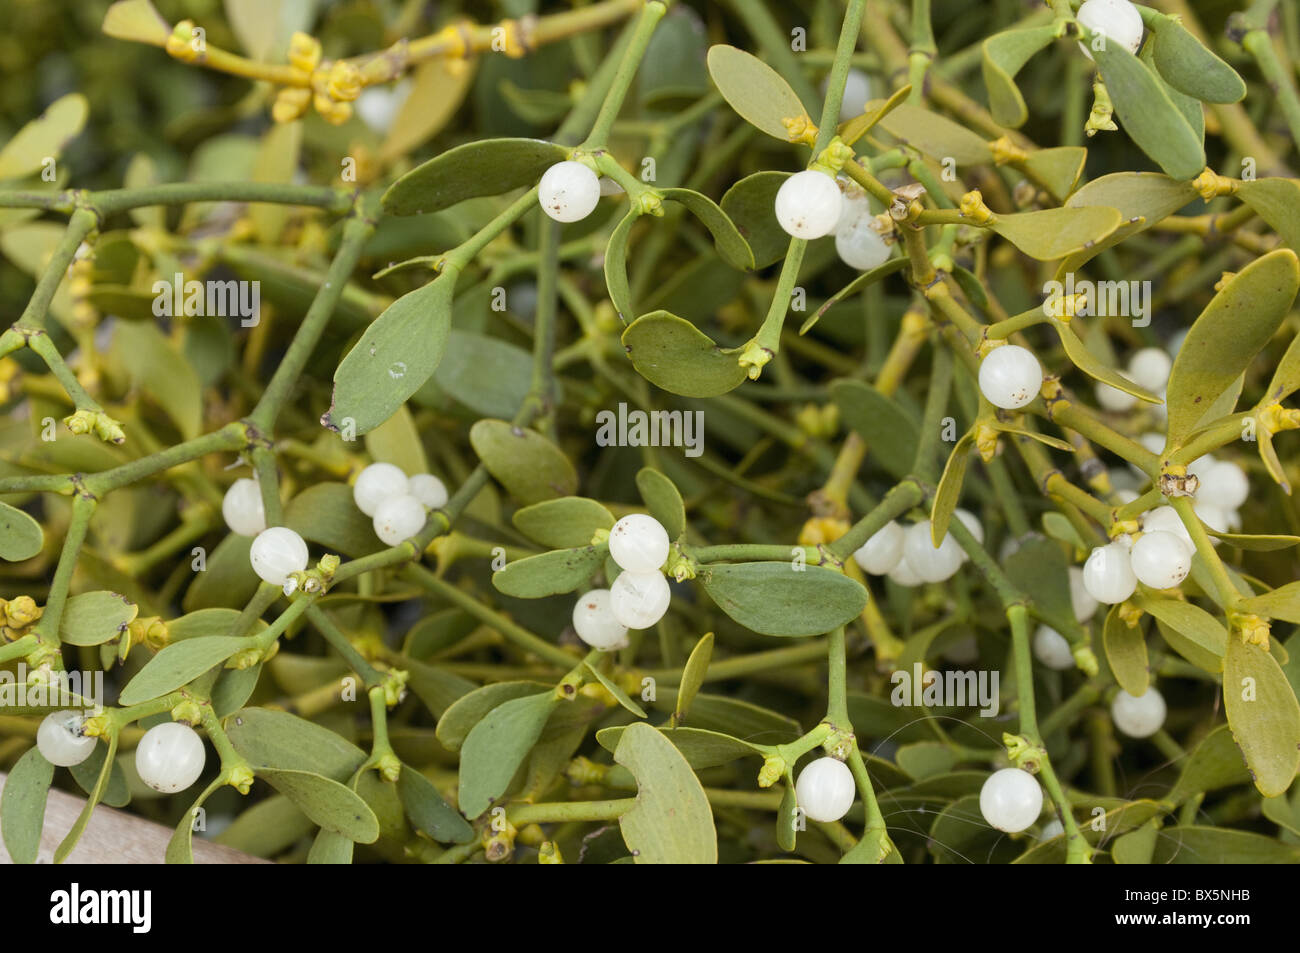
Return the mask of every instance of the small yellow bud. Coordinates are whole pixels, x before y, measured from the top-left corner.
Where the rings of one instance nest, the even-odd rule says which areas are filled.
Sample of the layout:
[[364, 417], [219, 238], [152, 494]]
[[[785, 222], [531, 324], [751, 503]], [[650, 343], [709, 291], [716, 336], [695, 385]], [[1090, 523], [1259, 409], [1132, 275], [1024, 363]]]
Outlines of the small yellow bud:
[[287, 87], [280, 90], [277, 95], [272, 107], [272, 119], [278, 123], [285, 123], [293, 121], [305, 114], [311, 102], [312, 94], [310, 89], [302, 87]]
[[41, 618], [44, 609], [38, 606], [33, 598], [25, 594], [7, 602], [4, 611], [10, 625], [16, 628], [22, 628], [28, 626]]
[[288, 53], [288, 58], [290, 65], [297, 69], [307, 73], [313, 72], [319, 64], [322, 56], [322, 49], [319, 40], [306, 33], [298, 31], [291, 36]]
[[332, 99], [342, 103], [350, 102], [358, 98], [362, 88], [361, 74], [357, 68], [349, 62], [340, 60], [334, 63], [330, 69], [327, 84], [327, 91]]

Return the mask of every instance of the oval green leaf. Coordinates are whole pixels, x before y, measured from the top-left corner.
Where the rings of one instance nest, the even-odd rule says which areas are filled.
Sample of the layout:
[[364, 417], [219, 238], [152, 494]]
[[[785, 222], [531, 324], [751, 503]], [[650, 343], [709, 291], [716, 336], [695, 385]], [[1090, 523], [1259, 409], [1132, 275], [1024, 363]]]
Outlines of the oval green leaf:
[[1131, 628], [1121, 617], [1118, 606], [1112, 606], [1106, 617], [1103, 632], [1103, 643], [1108, 665], [1120, 687], [1131, 695], [1140, 696], [1146, 693], [1150, 680], [1149, 662], [1145, 639], [1140, 625]]
[[995, 34], [984, 41], [982, 48], [982, 73], [988, 95], [991, 113], [998, 124], [1010, 128], [1019, 128], [1028, 119], [1028, 111], [1014, 78], [1028, 60], [1051, 43], [1057, 37], [1057, 26], [1050, 25], [1005, 31]]
[[582, 497], [565, 497], [560, 499], [546, 500], [517, 510], [511, 517], [515, 527], [531, 539], [546, 546], [557, 548], [576, 548], [589, 545], [596, 531], [602, 529], [609, 530], [614, 524], [615, 518], [604, 505], [595, 500]]
[[122, 690], [119, 701], [122, 706], [132, 705], [158, 697], [183, 686], [249, 645], [250, 639], [246, 637], [211, 636], [190, 639], [167, 645], [142, 668]]
[[701, 570], [699, 577], [706, 591], [726, 614], [741, 625], [761, 634], [785, 637], [798, 637], [823, 634], [856, 618], [867, 605], [868, 593], [858, 582], [832, 570], [811, 566], [796, 570], [791, 562], [753, 562], [730, 565], [714, 565]]
[[1244, 82], [1235, 70], [1195, 38], [1176, 18], [1166, 15], [1156, 15], [1149, 23], [1151, 38], [1149, 42], [1156, 67], [1161, 75], [1172, 87], [1203, 102], [1216, 103], [1237, 103], [1245, 97], [1247, 90]]
[[608, 552], [608, 545], [603, 545], [559, 550], [528, 557], [511, 562], [492, 576], [493, 585], [504, 594], [518, 598], [531, 599], [571, 592], [584, 587], [592, 576], [600, 569]]
[[549, 440], [534, 431], [515, 426], [505, 420], [485, 419], [474, 424], [469, 435], [471, 444], [487, 470], [512, 496], [526, 504], [572, 495], [577, 487], [577, 474], [567, 456]]
[[637, 864], [717, 864], [717, 836], [709, 803], [702, 786], [684, 757], [662, 733], [647, 724], [638, 723], [626, 727], [614, 752], [614, 760], [628, 769], [638, 781], [636, 805], [619, 818], [619, 825], [628, 848]]
[[458, 801], [461, 812], [468, 818], [475, 818], [484, 813], [508, 788], [516, 772], [540, 736], [548, 718], [559, 702], [553, 691], [548, 691], [510, 700], [495, 707], [472, 728], [461, 746]]
[[729, 45], [719, 44], [711, 47], [707, 55], [709, 73], [725, 100], [741, 118], [768, 135], [785, 142], [791, 141], [783, 120], [803, 117], [808, 114], [792, 88], [772, 67], [753, 55]]
[[686, 527], [684, 502], [675, 484], [662, 472], [649, 468], [644, 468], [637, 472], [636, 480], [637, 488], [651, 515], [663, 525], [670, 540], [678, 540], [685, 532]]
[[0, 799], [0, 831], [11, 860], [18, 864], [34, 864], [38, 856], [48, 793], [54, 775], [54, 766], [44, 758], [36, 748], [32, 747], [17, 762], [7, 776]]
[[730, 219], [720, 206], [701, 193], [682, 188], [667, 188], [660, 191], [664, 199], [681, 204], [706, 227], [714, 239], [716, 249], [724, 261], [740, 270], [751, 271], [755, 268], [754, 253], [734, 222]]
[[34, 518], [22, 510], [0, 501], [0, 558], [12, 562], [19, 562], [32, 558], [40, 552], [44, 541], [42, 528]]
[[97, 591], [78, 595], [68, 599], [60, 623], [60, 638], [62, 642], [74, 645], [98, 645], [121, 634], [138, 613], [138, 607], [116, 592]]
[[501, 194], [517, 188], [535, 185], [547, 168], [568, 158], [567, 149], [553, 143], [536, 139], [506, 138], [471, 142], [446, 151], [403, 175], [385, 192], [382, 201], [384, 211], [393, 215], [411, 215], [439, 211], [471, 198]]
[[653, 384], [673, 393], [689, 397], [715, 397], [735, 389], [746, 379], [746, 371], [738, 361], [739, 349], [723, 349], [691, 323], [669, 312], [660, 310], [641, 316], [623, 331], [622, 342], [638, 372]]
[[1223, 676], [1224, 704], [1228, 722], [1237, 743], [1244, 755], [1256, 787], [1264, 797], [1278, 797], [1290, 787], [1300, 766], [1300, 705], [1290, 684], [1278, 663], [1266, 650], [1234, 636], [1228, 640]]
[[374, 812], [359, 795], [339, 782], [309, 771], [278, 768], [261, 768], [255, 773], [287, 798], [314, 822], [324, 829], [332, 831], [358, 843], [373, 843], [379, 837], [379, 824]]
[[463, 817], [447, 803], [435, 786], [421, 773], [408, 765], [403, 764], [397, 783], [397, 792], [407, 815], [413, 827], [438, 842], [464, 844], [473, 839], [474, 830]]

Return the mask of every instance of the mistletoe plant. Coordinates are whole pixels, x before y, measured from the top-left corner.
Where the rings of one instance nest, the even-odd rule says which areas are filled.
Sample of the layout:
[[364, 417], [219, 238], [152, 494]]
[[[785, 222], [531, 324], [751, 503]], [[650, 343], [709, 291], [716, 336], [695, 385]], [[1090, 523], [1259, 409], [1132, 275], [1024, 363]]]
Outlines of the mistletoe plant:
[[1299, 512], [1277, 434], [1300, 426], [1300, 346], [1293, 306], [1300, 284], [1299, 21], [1292, 6], [1264, 0], [1204, 23], [1184, 0], [980, 4], [918, 0], [506, 3], [494, 24], [416, 3], [315, 11], [317, 4], [180, 3], [194, 18], [170, 22], [146, 0], [109, 6], [96, 49], [133, 49], [121, 67], [158, 91], [169, 134], [100, 171], [80, 166], [79, 134], [111, 108], [98, 90], [62, 96], [0, 148], [0, 244], [18, 317], [0, 337], [0, 622], [0, 765], [7, 767], [0, 822], [12, 858], [37, 859], [47, 792], [66, 766], [88, 802], [53, 858], [67, 858], [100, 802], [174, 825], [167, 860], [192, 861], [194, 832], [263, 857], [314, 862], [897, 862], [1284, 861], [1300, 860], [1300, 660]]

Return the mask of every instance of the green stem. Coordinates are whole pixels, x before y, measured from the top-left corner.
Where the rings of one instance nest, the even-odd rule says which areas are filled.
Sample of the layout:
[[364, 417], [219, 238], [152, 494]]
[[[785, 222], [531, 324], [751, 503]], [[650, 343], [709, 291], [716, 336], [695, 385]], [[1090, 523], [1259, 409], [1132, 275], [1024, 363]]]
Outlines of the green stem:
[[610, 131], [621, 109], [628, 90], [636, 74], [650, 39], [659, 21], [667, 11], [666, 5], [658, 0], [648, 0], [637, 19], [633, 33], [626, 50], [623, 54], [590, 133], [581, 147], [584, 151], [604, 147]]

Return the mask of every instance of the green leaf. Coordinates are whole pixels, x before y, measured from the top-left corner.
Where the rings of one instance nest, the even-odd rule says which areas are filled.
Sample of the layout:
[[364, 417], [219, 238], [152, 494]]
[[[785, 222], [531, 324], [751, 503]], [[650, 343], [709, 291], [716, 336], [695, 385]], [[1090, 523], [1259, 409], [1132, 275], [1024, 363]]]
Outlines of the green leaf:
[[449, 706], [438, 721], [436, 732], [439, 742], [450, 751], [458, 751], [475, 725], [485, 717], [487, 713], [508, 701], [524, 697], [533, 696], [553, 688], [541, 682], [525, 681], [510, 681], [488, 684], [466, 694]]
[[839, 136], [847, 144], [852, 145], [878, 124], [881, 119], [907, 100], [912, 90], [911, 84], [907, 84], [896, 90], [886, 99], [872, 99], [865, 104], [863, 114], [852, 118], [839, 127]]
[[374, 321], [340, 363], [335, 373], [332, 405], [321, 423], [336, 431], [352, 426], [357, 434], [365, 434], [387, 420], [405, 400], [421, 388], [438, 367], [447, 344], [457, 269], [447, 266], [433, 281], [399, 298]]
[[[801, 734], [799, 723], [791, 718], [751, 703], [728, 697], [699, 693], [692, 702], [688, 718], [692, 727], [725, 734], [756, 744], [782, 744], [793, 740]], [[671, 713], [676, 710], [679, 692], [674, 688], [660, 686], [651, 704], [657, 710]]]
[[515, 498], [526, 504], [530, 504], [553, 498], [573, 495], [577, 485], [577, 474], [567, 456], [556, 446], [537, 432], [515, 426], [504, 420], [486, 419], [475, 423], [469, 434], [471, 445], [490, 474]]
[[113, 773], [117, 766], [114, 760], [118, 743], [118, 737], [115, 733], [109, 737], [103, 764], [97, 781], [76, 821], [54, 852], [54, 864], [61, 864], [75, 848], [86, 828], [95, 808], [103, 797]]
[[[1139, 590], [1132, 600], [1137, 606], [1150, 614], [1162, 623], [1161, 632], [1168, 638], [1166, 627], [1176, 633], [1182, 643], [1190, 642], [1197, 657], [1188, 659], [1195, 664], [1209, 663], [1211, 672], [1220, 670], [1226, 649], [1228, 633], [1215, 617], [1199, 607], [1184, 601], [1167, 597], [1158, 596]], [[1179, 644], [1171, 643], [1176, 649], [1186, 656]]]
[[776, 840], [779, 847], [786, 851], [793, 851], [797, 845], [797, 829], [799, 814], [795, 784], [788, 774], [783, 785], [784, 790], [781, 802], [778, 808], [776, 822]]
[[373, 843], [379, 837], [379, 824], [374, 812], [359, 795], [339, 782], [310, 771], [279, 768], [259, 768], [256, 773], [292, 802], [316, 824], [358, 843]]
[[347, 865], [353, 863], [354, 849], [354, 842], [337, 832], [321, 828], [317, 832], [307, 856], [306, 863], [314, 865]]
[[597, 530], [613, 528], [615, 518], [604, 505], [592, 499], [571, 496], [552, 500], [546, 500], [517, 510], [511, 517], [515, 527], [531, 539], [546, 546], [571, 549], [590, 545], [593, 536]]
[[1172, 802], [1181, 803], [1195, 795], [1247, 783], [1250, 779], [1241, 751], [1234, 740], [1229, 726], [1221, 725], [1204, 738], [1183, 764], [1178, 779], [1167, 798]]
[[960, 166], [992, 164], [993, 154], [989, 144], [980, 136], [948, 118], [917, 106], [905, 104], [899, 106], [880, 120], [879, 125], [902, 143], [913, 147], [926, 156], [938, 160], [951, 158]]
[[872, 457], [890, 474], [899, 478], [908, 476], [915, 460], [919, 438], [919, 426], [917, 421], [903, 410], [896, 401], [880, 392], [867, 382], [856, 380], [836, 380], [831, 385], [831, 395], [846, 426], [855, 431], [866, 440]]
[[1203, 102], [1216, 103], [1237, 103], [1245, 97], [1247, 90], [1244, 82], [1235, 70], [1195, 38], [1176, 18], [1166, 15], [1157, 15], [1151, 19], [1149, 25], [1154, 62], [1161, 75], [1174, 88]]
[[1300, 180], [1268, 177], [1251, 181], [1241, 181], [1237, 186], [1236, 197], [1249, 206], [1276, 231], [1284, 243], [1295, 251], [1300, 252]]
[[739, 349], [724, 350], [691, 323], [666, 311], [659, 310], [641, 316], [623, 331], [622, 342], [638, 373], [655, 385], [676, 394], [689, 397], [715, 397], [733, 390], [746, 379], [746, 371], [738, 361]]
[[826, 300], [815, 312], [806, 319], [798, 332], [803, 335], [819, 321], [827, 311], [844, 299], [853, 295], [864, 288], [879, 281], [888, 276], [904, 269], [908, 264], [908, 259], [904, 258], [894, 258], [875, 268], [864, 272], [839, 291]]
[[606, 246], [603, 267], [607, 291], [619, 319], [625, 325], [635, 318], [636, 314], [631, 298], [626, 265], [629, 239], [631, 231], [640, 216], [640, 211], [635, 209], [623, 217], [612, 233]]
[[1272, 403], [1281, 401], [1300, 389], [1300, 333], [1293, 337], [1289, 346], [1275, 368], [1273, 376], [1262, 398], [1257, 406], [1265, 407]]
[[713, 237], [720, 257], [735, 268], [745, 271], [751, 271], [755, 269], [754, 253], [736, 226], [719, 205], [701, 193], [682, 188], [667, 188], [660, 190], [663, 199], [681, 204], [706, 227]]
[[32, 746], [17, 762], [7, 776], [0, 799], [0, 831], [11, 860], [18, 864], [31, 864], [37, 862], [48, 793], [54, 775], [54, 766], [44, 758], [36, 748]]
[[957, 763], [957, 757], [948, 745], [937, 742], [917, 742], [899, 747], [895, 759], [898, 766], [914, 779], [919, 780], [950, 773]]
[[795, 92], [777, 72], [757, 57], [731, 46], [720, 44], [710, 47], [707, 57], [708, 72], [724, 98], [740, 117], [766, 134], [784, 142], [791, 141], [783, 120], [803, 117], [808, 114]]
[[586, 586], [591, 577], [600, 569], [608, 553], [607, 543], [596, 546], [559, 550], [528, 557], [511, 562], [491, 576], [493, 584], [501, 593], [518, 598], [531, 599], [575, 591]]
[[470, 730], [461, 748], [458, 804], [465, 817], [475, 818], [484, 813], [508, 788], [515, 773], [540, 736], [548, 718], [559, 702], [553, 691], [548, 691], [510, 700], [495, 707]]
[[1152, 864], [1300, 864], [1300, 846], [1285, 844], [1269, 837], [1243, 831], [1203, 826], [1177, 826], [1162, 829], [1152, 860]]
[[117, 0], [106, 12], [101, 28], [106, 35], [119, 39], [164, 47], [171, 30], [169, 24], [157, 12], [150, 0]]
[[1102, 49], [1094, 50], [1093, 54], [1113, 104], [1116, 116], [1131, 139], [1171, 177], [1180, 180], [1193, 180], [1207, 165], [1200, 139], [1165, 91], [1155, 73], [1119, 43], [1106, 43]]
[[118, 703], [127, 706], [156, 698], [183, 686], [224, 661], [251, 643], [249, 637], [210, 636], [189, 639], [167, 645], [144, 666], [122, 690]]
[[86, 97], [79, 93], [70, 93], [53, 102], [38, 118], [27, 123], [0, 148], [0, 180], [21, 178], [36, 172], [42, 171], [47, 160], [58, 157], [66, 145], [81, 132], [88, 115], [89, 105]]
[[938, 548], [947, 534], [949, 523], [959, 500], [974, 441], [974, 430], [965, 433], [957, 442], [947, 460], [940, 481], [936, 488], [931, 514], [931, 541], [934, 547]]
[[205, 571], [195, 573], [196, 578], [187, 591], [182, 604], [183, 609], [188, 612], [210, 607], [245, 605], [257, 590], [260, 580], [251, 568], [250, 553], [252, 538], [229, 534], [207, 555]]
[[368, 555], [386, 548], [375, 534], [373, 520], [360, 511], [354, 500], [352, 488], [342, 483], [320, 482], [309, 486], [293, 498], [285, 508], [284, 525], [298, 532], [307, 541], [318, 544], [329, 552], [354, 557]]
[[477, 687], [473, 682], [437, 667], [410, 659], [402, 664], [409, 672], [409, 684], [412, 690], [435, 716], [441, 717], [451, 705], [461, 698], [470, 693]]
[[474, 830], [463, 817], [447, 803], [435, 786], [421, 773], [408, 765], [403, 764], [397, 783], [397, 792], [413, 827], [438, 842], [464, 844], [473, 839]]
[[[680, 752], [693, 770], [699, 771], [727, 764], [744, 757], [763, 757], [763, 751], [755, 745], [724, 733], [696, 728], [680, 727], [658, 729]], [[615, 751], [627, 726], [617, 726], [599, 730], [596, 735], [597, 742], [605, 749], [611, 752]]]
[[643, 718], [647, 717], [646, 713], [642, 707], [629, 697], [627, 693], [612, 679], [600, 671], [589, 662], [584, 662], [584, 667], [605, 689], [611, 693], [621, 706], [638, 717]]
[[193, 638], [231, 634], [242, 616], [238, 610], [222, 608], [208, 608], [189, 613], [167, 623], [169, 644]]
[[1278, 797], [1290, 787], [1300, 766], [1300, 703], [1277, 661], [1265, 650], [1234, 636], [1228, 640], [1223, 676], [1223, 696], [1226, 715], [1234, 737], [1244, 755], [1256, 787], [1266, 797]]
[[192, 439], [200, 433], [202, 419], [202, 397], [200, 383], [190, 363], [186, 361], [153, 322], [132, 322], [118, 321], [113, 326], [113, 352], [119, 356], [135, 384], [167, 413], [185, 439]]
[[60, 623], [60, 640], [67, 644], [88, 646], [99, 645], [125, 632], [127, 626], [137, 615], [138, 607], [116, 592], [97, 591], [80, 594], [67, 600]]
[[856, 845], [841, 857], [839, 864], [900, 864], [904, 862], [900, 853], [889, 837], [887, 831], [881, 828], [872, 828], [864, 833]]
[[1155, 404], [1163, 403], [1161, 398], [1136, 384], [1127, 377], [1102, 363], [1075, 334], [1067, 321], [1054, 317], [1050, 322], [1057, 332], [1068, 359], [1080, 370], [1095, 379], [1132, 395], [1143, 401]]
[[674, 483], [660, 471], [646, 467], [637, 472], [636, 480], [637, 488], [651, 515], [663, 525], [671, 541], [683, 537], [686, 528], [685, 509], [681, 495]]
[[1028, 212], [998, 215], [991, 224], [990, 229], [1012, 243], [1025, 254], [1040, 261], [1052, 261], [1102, 241], [1120, 226], [1122, 219], [1118, 210], [1097, 206], [1077, 208], [1065, 207]]
[[1145, 640], [1140, 625], [1130, 628], [1121, 618], [1118, 606], [1112, 606], [1106, 617], [1103, 633], [1103, 642], [1108, 664], [1112, 673], [1122, 689], [1134, 696], [1141, 696], [1148, 690], [1150, 677], [1149, 662]]
[[225, 784], [225, 780], [219, 777], [211, 782], [198, 796], [180, 818], [165, 850], [165, 864], [194, 864], [192, 843], [193, 837], [195, 813], [210, 795]]
[[618, 820], [625, 841], [637, 864], [717, 864], [717, 836], [709, 803], [702, 786], [684, 757], [661, 732], [646, 724], [638, 723], [626, 727], [614, 753], [614, 760], [628, 769], [638, 781], [636, 805]]
[[261, 857], [273, 857], [310, 833], [315, 825], [283, 795], [273, 795], [252, 805], [238, 815], [230, 826], [212, 839], [217, 843]]
[[[419, 432], [408, 408], [402, 404], [392, 416], [364, 436], [364, 444], [373, 461], [393, 464], [409, 476], [428, 472], [428, 463]], [[517, 407], [508, 411], [512, 414]]]
[[1300, 537], [1288, 535], [1274, 534], [1249, 534], [1221, 533], [1206, 527], [1206, 532], [1213, 537], [1228, 543], [1232, 546], [1246, 551], [1263, 552], [1271, 552], [1293, 547], [1300, 544]]
[[0, 558], [12, 562], [19, 562], [32, 558], [40, 552], [44, 544], [43, 531], [39, 523], [30, 515], [0, 500]]
[[[70, 772], [78, 785], [89, 795], [93, 792], [103, 772], [108, 756], [108, 745], [97, 745], [86, 760], [70, 768]], [[125, 772], [119, 757], [109, 770], [108, 780], [101, 797], [102, 803], [115, 807], [123, 807], [131, 801], [131, 795]]]
[[1166, 392], [1168, 415], [1166, 453], [1181, 446], [1189, 434], [1199, 425], [1206, 408], [1230, 388], [1281, 326], [1300, 287], [1300, 261], [1292, 250], [1278, 249], [1250, 263], [1223, 286], [1192, 325], [1174, 361]]
[[330, 729], [287, 712], [257, 707], [242, 709], [228, 719], [225, 727], [232, 746], [261, 774], [260, 768], [309, 771], [340, 782], [348, 780], [366, 760], [366, 753]]
[[1030, 178], [1038, 182], [1055, 197], [1063, 200], [1073, 191], [1084, 169], [1088, 151], [1082, 147], [1057, 147], [1033, 151], [1023, 162], [1016, 164]]
[[679, 725], [686, 718], [692, 702], [704, 682], [712, 655], [714, 636], [711, 632], [701, 637], [692, 651], [684, 667], [671, 720], [673, 726]]
[[861, 584], [839, 573], [821, 567], [807, 566], [797, 571], [791, 562], [752, 562], [729, 565], [714, 565], [702, 568], [699, 577], [706, 591], [726, 614], [743, 626], [764, 635], [795, 637], [826, 633], [856, 618], [867, 605], [868, 593]]
[[1112, 207], [1119, 210], [1124, 224], [1097, 244], [1070, 255], [1058, 268], [1058, 276], [1081, 269], [1084, 264], [1102, 251], [1166, 218], [1200, 197], [1196, 189], [1190, 182], [1175, 180], [1159, 173], [1145, 172], [1120, 172], [1103, 176], [1084, 185], [1066, 200], [1066, 207], [1075, 208], [1094, 206]]
[[385, 193], [382, 200], [384, 212], [393, 215], [423, 214], [445, 209], [471, 198], [501, 194], [521, 187], [535, 185], [547, 168], [568, 158], [567, 150], [556, 144], [536, 139], [510, 138], [470, 142], [442, 153], [403, 175]]
[[226, 669], [221, 672], [212, 688], [211, 701], [214, 714], [220, 719], [224, 719], [243, 707], [256, 689], [264, 666], [260, 663], [244, 669]]
[[1072, 607], [1066, 558], [1058, 543], [1041, 537], [1031, 537], [1021, 543], [1015, 552], [1003, 561], [1006, 575], [1018, 588], [1025, 592], [1044, 613], [1055, 619], [1072, 622], [1075, 618]]
[[774, 205], [776, 194], [790, 173], [775, 171], [764, 171], [749, 175], [732, 185], [723, 196], [721, 207], [750, 246], [756, 267], [763, 268], [783, 258], [789, 247], [792, 237], [782, 229], [775, 216]]
[[1300, 623], [1300, 582], [1292, 582], [1263, 594], [1245, 599], [1240, 606], [1240, 611], [1257, 614], [1267, 618]]
[[1008, 128], [1019, 128], [1029, 117], [1023, 97], [1014, 81], [1016, 74], [1035, 54], [1049, 45], [1058, 36], [1055, 23], [1050, 25], [1003, 31], [985, 39], [982, 48], [982, 74], [988, 94], [991, 113], [998, 124]]
[[1111, 848], [1111, 856], [1116, 864], [1150, 864], [1159, 834], [1159, 828], [1150, 823], [1116, 838]]

